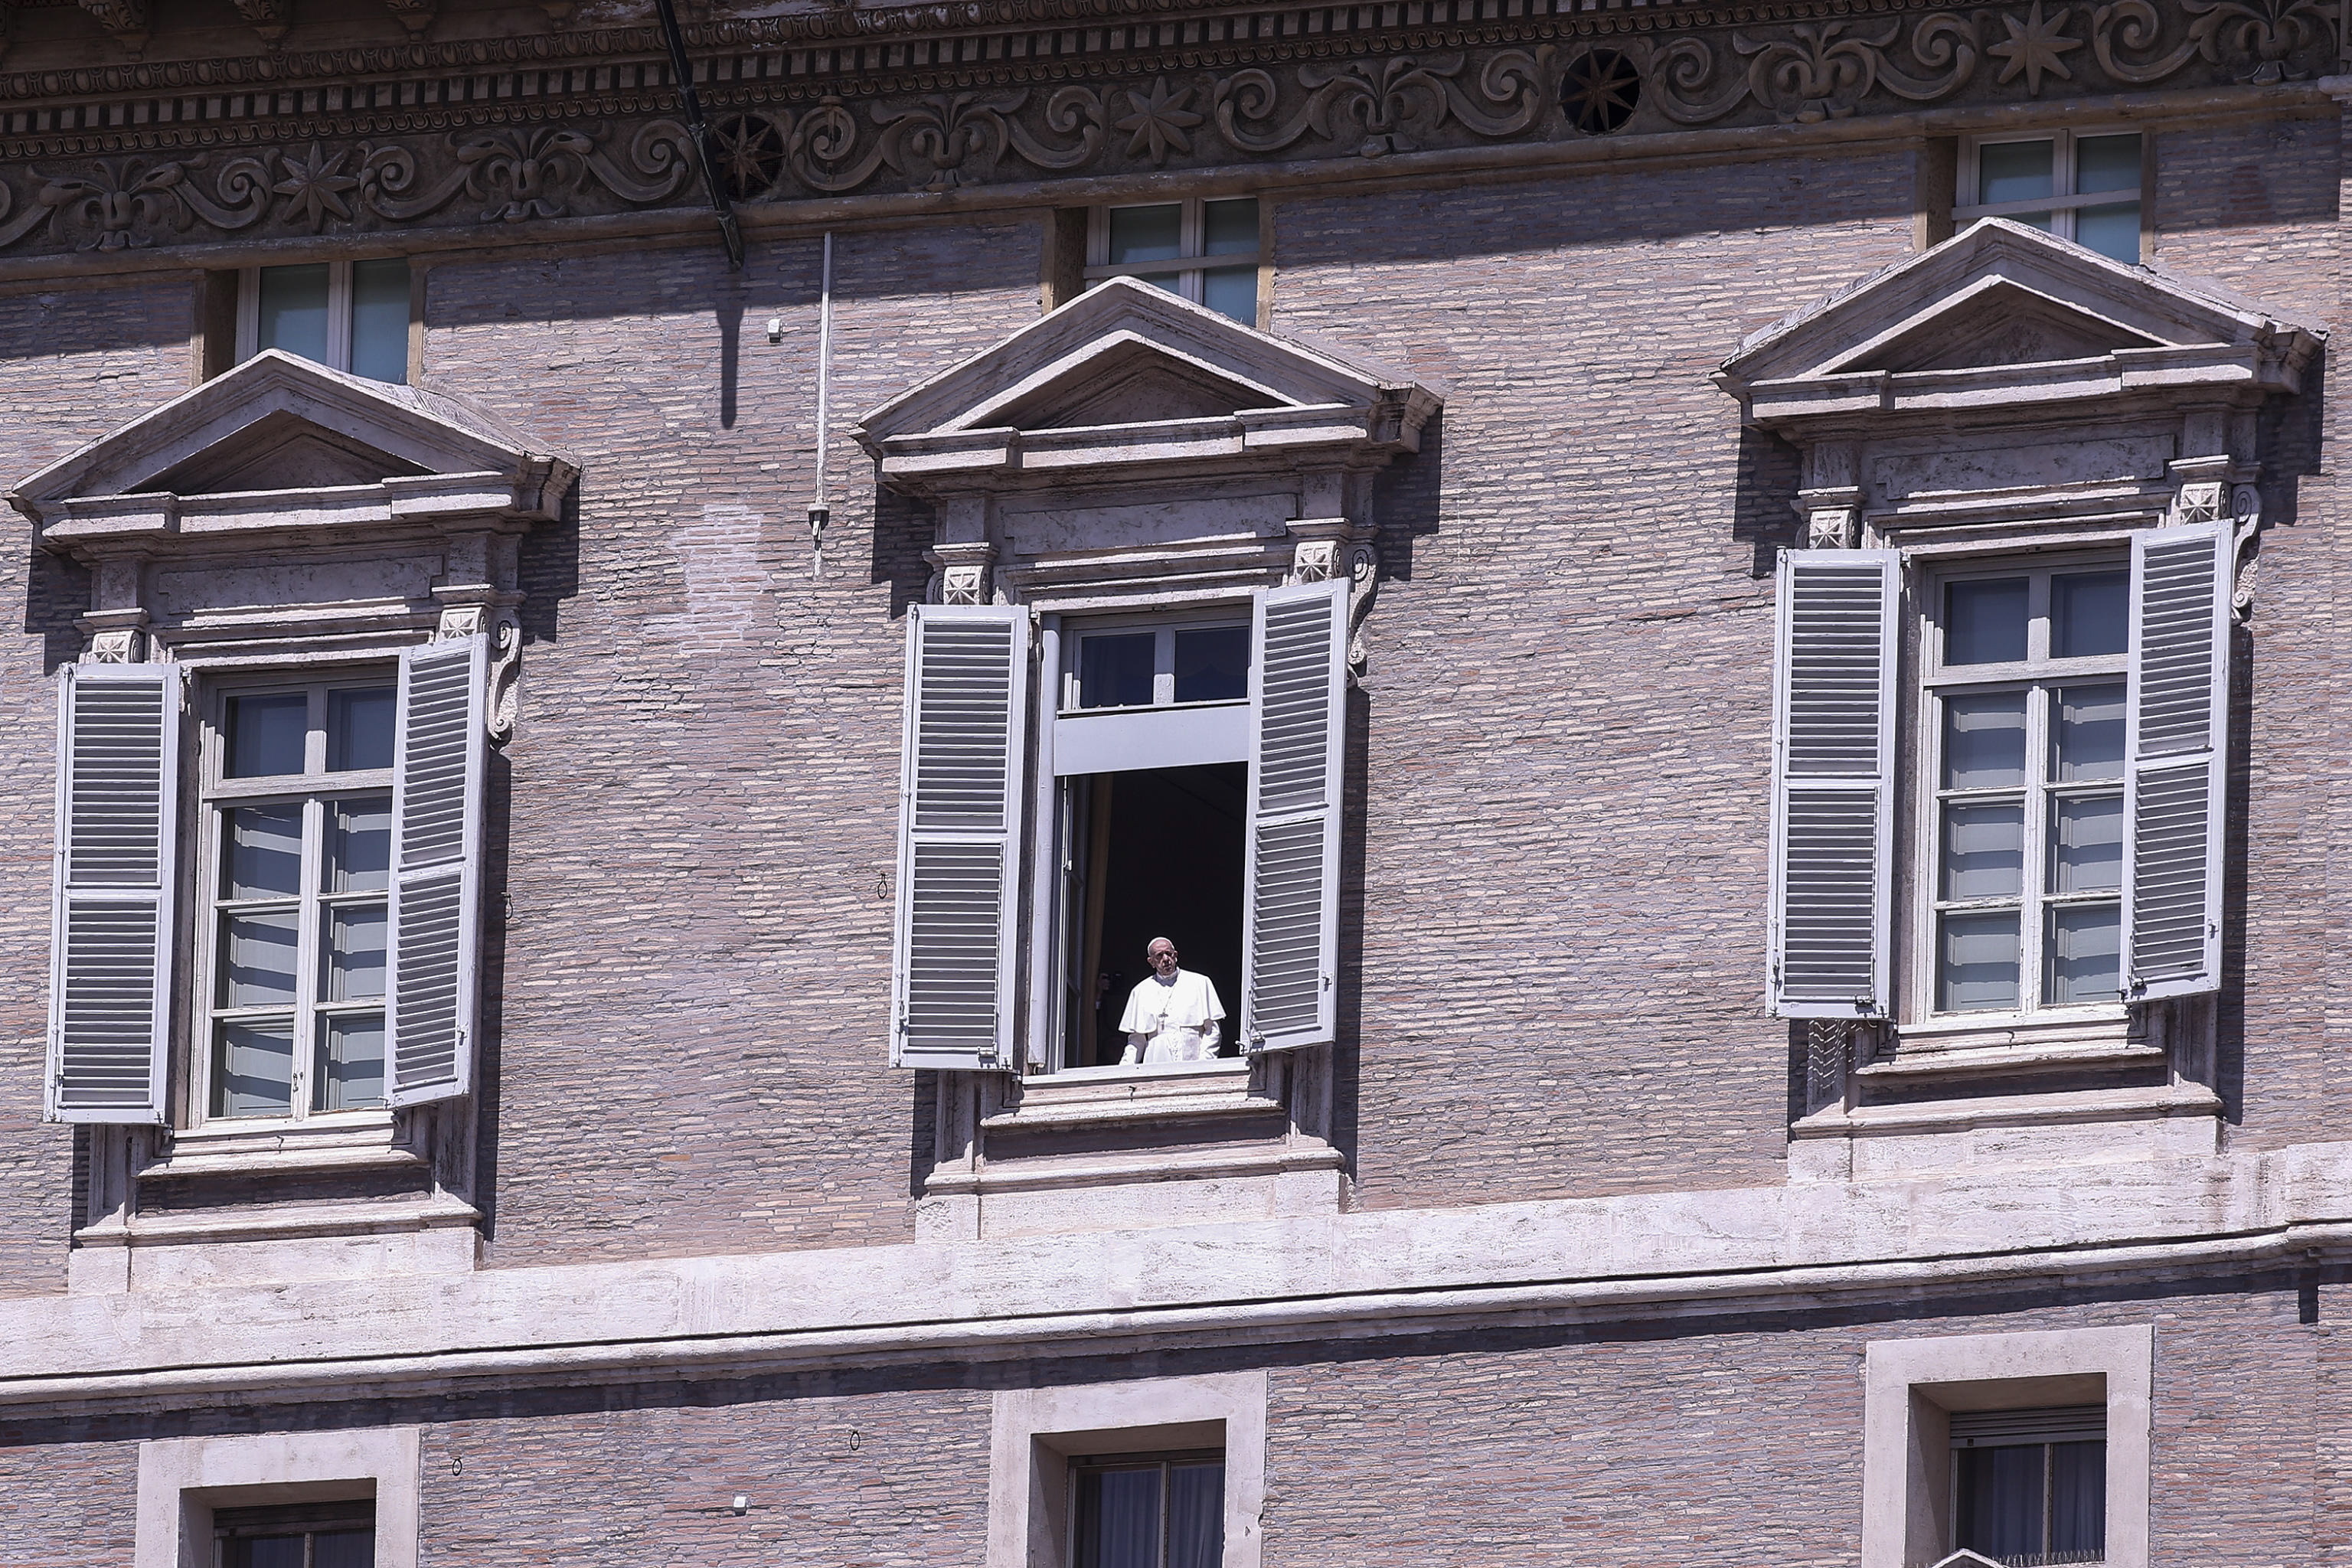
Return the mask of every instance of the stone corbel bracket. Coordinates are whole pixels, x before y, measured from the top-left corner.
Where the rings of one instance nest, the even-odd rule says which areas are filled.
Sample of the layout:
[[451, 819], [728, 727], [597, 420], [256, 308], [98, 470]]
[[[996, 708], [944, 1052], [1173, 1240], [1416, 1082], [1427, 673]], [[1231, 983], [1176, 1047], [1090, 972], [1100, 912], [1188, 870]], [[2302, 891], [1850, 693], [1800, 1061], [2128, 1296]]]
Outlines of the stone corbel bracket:
[[1379, 566], [1371, 547], [1373, 477], [1391, 461], [1416, 450], [1441, 395], [1410, 378], [1246, 327], [1147, 285], [1116, 279], [867, 416], [857, 431], [886, 486], [927, 502], [934, 513], [929, 596], [944, 604], [1025, 603], [1043, 610], [1127, 609], [1222, 601], [1283, 581], [1350, 580], [1352, 649], [1360, 663], [1362, 623]]
[[324, 656], [381, 657], [433, 638], [485, 633], [493, 643], [488, 708], [492, 733], [503, 741], [514, 727], [520, 637], [518, 560], [522, 536], [561, 514], [577, 479], [577, 465], [453, 400], [343, 374], [270, 351], [24, 479], [6, 499], [38, 528], [41, 546], [91, 570], [87, 658], [110, 662], [158, 658], [225, 666]]

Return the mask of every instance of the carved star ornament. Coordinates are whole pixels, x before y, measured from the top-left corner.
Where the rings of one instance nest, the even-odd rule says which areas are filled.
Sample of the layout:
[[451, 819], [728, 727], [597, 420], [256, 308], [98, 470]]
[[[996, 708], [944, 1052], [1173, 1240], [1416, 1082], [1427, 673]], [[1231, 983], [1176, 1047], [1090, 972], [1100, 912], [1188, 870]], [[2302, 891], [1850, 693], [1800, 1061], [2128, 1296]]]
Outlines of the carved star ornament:
[[1989, 47], [1988, 53], [2004, 61], [1998, 81], [2005, 85], [2021, 74], [2025, 75], [2029, 95], [2039, 95], [2044, 72], [2071, 81], [2071, 71], [2062, 58], [2064, 53], [2083, 47], [2081, 40], [2067, 37], [2064, 28], [2072, 8], [2061, 8], [2053, 17], [2045, 17], [2041, 0], [2035, 0], [2025, 18], [2005, 14], [2001, 19], [2009, 33], [2008, 40]]

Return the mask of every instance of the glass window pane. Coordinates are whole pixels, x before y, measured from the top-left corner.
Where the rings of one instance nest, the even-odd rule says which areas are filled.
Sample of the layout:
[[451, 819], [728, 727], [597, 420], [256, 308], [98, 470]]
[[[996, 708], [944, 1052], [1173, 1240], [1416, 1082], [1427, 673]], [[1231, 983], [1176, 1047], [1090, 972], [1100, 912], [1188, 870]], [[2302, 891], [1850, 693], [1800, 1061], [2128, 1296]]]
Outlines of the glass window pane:
[[1944, 699], [1944, 789], [2017, 788], [2025, 783], [2026, 691], [1957, 694]]
[[2038, 1555], [2042, 1552], [2044, 1448], [2040, 1444], [1963, 1449], [1958, 1455], [1958, 1545], [1996, 1559]]
[[325, 262], [296, 266], [262, 268], [259, 276], [257, 347], [262, 349], [276, 348], [324, 363], [328, 353], [329, 266]]
[[1957, 582], [1946, 585], [1943, 662], [1949, 667], [2021, 661], [2027, 658], [2029, 580], [2015, 579]]
[[1938, 948], [1937, 1011], [1949, 1012], [2016, 1008], [2020, 1000], [2020, 932], [2018, 913], [2014, 910], [1990, 913], [1948, 913], [1941, 917]]
[[1939, 897], [1948, 900], [2017, 897], [2022, 889], [2023, 803], [1972, 805], [1948, 804], [1944, 808], [1943, 853]]
[[2007, 221], [2045, 232], [2054, 232], [2053, 215], [2049, 210], [2002, 215]]
[[2074, 194], [2083, 195], [2123, 191], [2138, 192], [2142, 169], [2141, 136], [2134, 133], [2078, 138], [2075, 143], [2076, 173]]
[[220, 896], [227, 900], [296, 896], [300, 887], [301, 807], [298, 803], [274, 805], [231, 808], [224, 813], [225, 859]]
[[1150, 261], [1176, 259], [1181, 256], [1181, 204], [1171, 203], [1144, 206], [1112, 208], [1108, 215], [1109, 247], [1108, 260], [1114, 265], [1124, 266]]
[[321, 979], [325, 1000], [335, 1002], [381, 998], [383, 994], [387, 913], [383, 904], [331, 908], [327, 913], [327, 940]]
[[1152, 701], [1156, 633], [1091, 636], [1081, 640], [1079, 679], [1079, 707], [1087, 709], [1150, 705]]
[[[384, 1043], [382, 1014], [331, 1016], [320, 1020], [314, 1072], [312, 1110], [320, 1112], [381, 1108], [384, 1102]], [[365, 1564], [368, 1560], [364, 1554], [352, 1560]]]
[[2117, 682], [2095, 686], [2061, 688], [2053, 693], [2053, 751], [2050, 777], [2061, 783], [2121, 780], [2124, 771], [2126, 685]]
[[2120, 795], [2056, 800], [2052, 805], [2052, 855], [2047, 883], [2050, 892], [2063, 894], [2119, 890], [2122, 878], [2124, 811]]
[[1174, 633], [1174, 700], [1181, 702], [1243, 700], [1247, 698], [1251, 631], [1246, 626], [1180, 629]]
[[219, 996], [218, 1006], [236, 1008], [290, 1005], [295, 995], [299, 927], [299, 913], [288, 910], [226, 916], [222, 922]]
[[328, 694], [328, 770], [339, 772], [390, 768], [393, 764], [396, 688], [386, 686], [333, 690]]
[[323, 891], [341, 892], [379, 890], [388, 887], [391, 805], [387, 796], [327, 802], [326, 864]]
[[2125, 655], [2128, 648], [2129, 574], [2126, 569], [2102, 572], [2061, 574], [2052, 579], [2052, 656], [2061, 658]]
[[1979, 204], [1985, 205], [2049, 197], [2056, 194], [2053, 183], [2054, 142], [2048, 140], [1980, 144], [1979, 151]]
[[1080, 1471], [1078, 1490], [1077, 1568], [1159, 1568], [1160, 1468]]
[[221, 1022], [215, 1029], [212, 1115], [224, 1118], [286, 1115], [290, 1113], [292, 1040], [290, 1022]]
[[1171, 1468], [1167, 1568], [1219, 1568], [1223, 1562], [1223, 1464], [1176, 1465]]
[[355, 261], [352, 268], [352, 309], [350, 370], [355, 374], [392, 384], [404, 383], [407, 366], [410, 301], [410, 272], [404, 259], [394, 258]]
[[2090, 906], [2065, 906], [2050, 909], [2045, 934], [2044, 1001], [2049, 1005], [2074, 1005], [2116, 1000], [2119, 996], [2120, 910], [2116, 904]]
[[1204, 255], [1255, 254], [1259, 247], [1259, 220], [1258, 201], [1255, 198], [1209, 200], [1203, 203], [1203, 251]]
[[2094, 251], [2131, 266], [2141, 262], [2141, 215], [2138, 202], [2088, 206], [2076, 210], [2074, 237], [2076, 242]]
[[256, 777], [303, 773], [308, 720], [308, 695], [297, 692], [236, 696], [228, 699], [226, 756], [228, 777]]
[[2050, 1551], [2054, 1554], [2078, 1554], [2093, 1560], [2105, 1554], [2105, 1444], [2102, 1441], [2053, 1444]]
[[1254, 266], [1209, 269], [1203, 276], [1202, 303], [1208, 308], [1248, 326], [1255, 326], [1257, 320], [1257, 268]]
[[245, 1560], [249, 1568], [304, 1568], [302, 1536], [289, 1536], [256, 1538], [247, 1542], [247, 1553]]

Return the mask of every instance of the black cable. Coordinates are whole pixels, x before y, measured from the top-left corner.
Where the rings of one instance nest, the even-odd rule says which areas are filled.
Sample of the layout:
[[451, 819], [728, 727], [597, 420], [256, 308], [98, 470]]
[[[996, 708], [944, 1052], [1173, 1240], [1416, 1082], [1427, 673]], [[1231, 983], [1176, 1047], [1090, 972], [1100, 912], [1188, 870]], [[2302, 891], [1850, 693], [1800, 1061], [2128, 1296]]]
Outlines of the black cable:
[[714, 210], [718, 216], [730, 270], [740, 272], [744, 265], [744, 247], [738, 219], [717, 166], [709, 134], [694, 85], [684, 37], [673, 0], [655, 0], [696, 156]]

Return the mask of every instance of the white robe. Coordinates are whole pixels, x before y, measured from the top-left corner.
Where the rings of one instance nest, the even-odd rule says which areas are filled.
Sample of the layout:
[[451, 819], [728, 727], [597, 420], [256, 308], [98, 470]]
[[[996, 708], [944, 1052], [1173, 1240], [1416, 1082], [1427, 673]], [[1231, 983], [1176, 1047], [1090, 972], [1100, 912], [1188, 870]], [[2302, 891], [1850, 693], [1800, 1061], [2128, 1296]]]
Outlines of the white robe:
[[1217, 1056], [1224, 1010], [1208, 976], [1178, 969], [1171, 982], [1163, 982], [1155, 974], [1140, 982], [1131, 992], [1119, 1027], [1129, 1038], [1121, 1065], [1132, 1065], [1139, 1058], [1145, 1064], [1204, 1060]]

